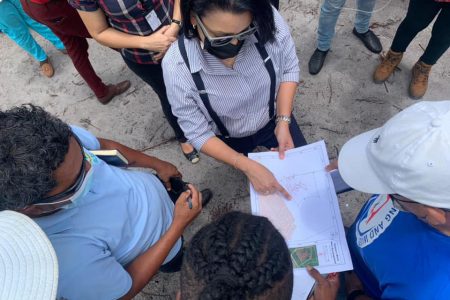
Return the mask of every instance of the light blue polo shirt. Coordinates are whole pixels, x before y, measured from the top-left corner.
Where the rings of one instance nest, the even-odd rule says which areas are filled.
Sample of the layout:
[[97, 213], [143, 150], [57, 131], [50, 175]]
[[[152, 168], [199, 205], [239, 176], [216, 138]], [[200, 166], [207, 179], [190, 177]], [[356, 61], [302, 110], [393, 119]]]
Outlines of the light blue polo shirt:
[[[98, 139], [86, 130], [78, 127], [72, 127], [73, 132], [77, 135], [85, 148], [93, 169], [93, 179], [89, 192], [74, 205], [49, 216], [34, 219], [47, 234], [57, 254], [59, 265], [59, 277], [58, 296], [71, 300], [81, 299], [85, 300], [116, 299], [127, 293], [131, 287], [132, 281], [124, 267], [158, 241], [172, 223], [174, 206], [161, 182], [152, 174], [114, 167], [107, 164], [88, 151], [101, 148]], [[181, 248], [181, 238], [173, 248], [166, 259], [165, 263], [171, 260]]]

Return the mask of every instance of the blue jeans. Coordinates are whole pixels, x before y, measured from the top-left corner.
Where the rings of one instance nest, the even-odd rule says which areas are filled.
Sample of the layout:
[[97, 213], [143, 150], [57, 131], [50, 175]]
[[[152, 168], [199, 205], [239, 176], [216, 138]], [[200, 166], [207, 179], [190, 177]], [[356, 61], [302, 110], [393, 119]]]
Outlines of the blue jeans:
[[[326, 51], [330, 49], [333, 38], [335, 34], [335, 27], [343, 6], [345, 5], [346, 0], [323, 0], [319, 21], [318, 34], [318, 49], [322, 51]], [[354, 26], [357, 32], [364, 33], [368, 31], [369, 27], [369, 23], [376, 0], [357, 0], [357, 9]]]
[[44, 61], [47, 59], [47, 55], [39, 44], [34, 39], [29, 30], [31, 28], [53, 44], [57, 48], [61, 50], [65, 48], [63, 44], [48, 27], [37, 22], [30, 18], [23, 10], [19, 0], [5, 0], [0, 3], [0, 29], [10, 38], [31, 55], [38, 61]]

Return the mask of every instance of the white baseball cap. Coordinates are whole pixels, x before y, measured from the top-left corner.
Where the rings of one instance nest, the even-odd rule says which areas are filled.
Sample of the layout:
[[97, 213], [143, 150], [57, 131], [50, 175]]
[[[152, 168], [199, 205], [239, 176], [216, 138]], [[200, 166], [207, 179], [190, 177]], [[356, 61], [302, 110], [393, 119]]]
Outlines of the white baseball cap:
[[57, 294], [58, 272], [58, 264], [56, 255], [52, 246], [46, 235], [34, 221], [25, 215], [11, 211], [0, 211], [0, 299], [15, 300], [54, 300]]
[[338, 159], [340, 172], [345, 182], [356, 190], [368, 193], [379, 194], [398, 194], [425, 205], [434, 207], [450, 209], [450, 101], [428, 102], [418, 103], [407, 108], [393, 117], [381, 127], [354, 137], [343, 146]]

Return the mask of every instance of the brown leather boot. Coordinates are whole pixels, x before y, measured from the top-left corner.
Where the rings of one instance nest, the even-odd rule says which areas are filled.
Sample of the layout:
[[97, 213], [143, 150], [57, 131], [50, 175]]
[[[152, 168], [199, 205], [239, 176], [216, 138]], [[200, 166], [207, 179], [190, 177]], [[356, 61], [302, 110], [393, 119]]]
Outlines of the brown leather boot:
[[423, 97], [427, 90], [429, 74], [431, 70], [432, 66], [424, 63], [422, 61], [418, 61], [414, 66], [412, 70], [412, 75], [410, 84], [409, 89], [409, 93], [410, 97], [417, 100]]
[[127, 90], [128, 90], [131, 85], [130, 81], [129, 80], [125, 80], [116, 84], [110, 84], [107, 86], [108, 90], [107, 95], [103, 96], [105, 97], [97, 98], [100, 103], [105, 105], [109, 103], [114, 97], [123, 93]]
[[379, 84], [382, 83], [388, 79], [389, 77], [394, 71], [401, 61], [403, 56], [403, 52], [395, 52], [391, 50], [389, 50], [385, 57], [384, 57], [382, 62], [377, 67], [373, 75], [373, 79], [375, 83]]

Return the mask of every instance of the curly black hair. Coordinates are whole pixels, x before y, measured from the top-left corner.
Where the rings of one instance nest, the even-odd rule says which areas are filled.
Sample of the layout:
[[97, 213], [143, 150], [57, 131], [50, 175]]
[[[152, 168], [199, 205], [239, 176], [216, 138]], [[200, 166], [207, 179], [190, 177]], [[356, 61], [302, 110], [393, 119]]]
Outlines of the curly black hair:
[[5, 111], [0, 111], [0, 211], [8, 209], [15, 210], [23, 208], [48, 194], [57, 184], [51, 174], [64, 159], [69, 147], [69, 139], [72, 133], [69, 126], [57, 118], [52, 116], [40, 107], [28, 104]]
[[293, 285], [293, 269], [289, 251], [283, 238], [268, 219], [239, 212], [232, 212], [225, 215], [219, 220], [204, 227], [194, 236], [187, 249], [181, 272], [181, 293], [182, 299], [219, 300], [265, 299], [291, 300]]
[[184, 0], [182, 3], [182, 13], [185, 24], [183, 28], [185, 36], [189, 38], [197, 35], [190, 21], [192, 12], [196, 14], [200, 17], [204, 17], [206, 13], [217, 9], [238, 14], [247, 12], [251, 13], [258, 28], [258, 32], [262, 43], [273, 41], [275, 37], [276, 29], [271, 2], [268, 0]]

